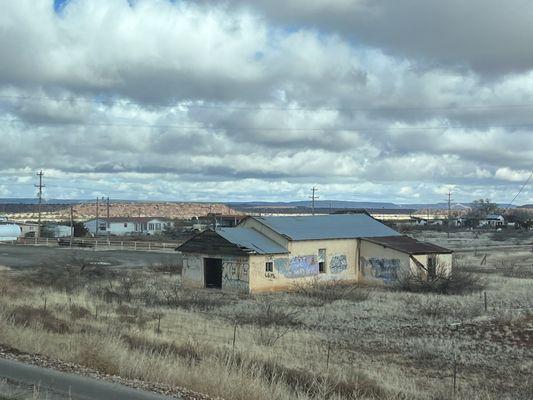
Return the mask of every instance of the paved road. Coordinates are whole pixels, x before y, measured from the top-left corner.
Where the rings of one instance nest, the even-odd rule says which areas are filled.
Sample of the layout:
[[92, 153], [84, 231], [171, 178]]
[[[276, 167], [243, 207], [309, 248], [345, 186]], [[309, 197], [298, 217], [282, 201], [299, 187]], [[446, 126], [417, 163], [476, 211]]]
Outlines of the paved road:
[[49, 369], [42, 368], [10, 360], [0, 359], [0, 377], [15, 381], [20, 384], [29, 385], [34, 385], [42, 390], [46, 390], [50, 392], [52, 399], [95, 400], [168, 400], [177, 398], [163, 396], [148, 392], [134, 389], [125, 386], [72, 374], [68, 374]]
[[64, 262], [75, 257], [83, 257], [88, 260], [94, 261], [104, 266], [131, 267], [140, 267], [158, 264], [176, 264], [179, 259], [179, 255], [171, 252], [165, 253], [142, 251], [112, 250], [97, 251], [90, 249], [74, 249], [57, 247], [35, 246], [22, 246], [3, 244], [0, 243], [0, 266], [4, 266], [12, 268], [35, 267], [41, 266], [44, 264], [49, 265], [55, 262]]

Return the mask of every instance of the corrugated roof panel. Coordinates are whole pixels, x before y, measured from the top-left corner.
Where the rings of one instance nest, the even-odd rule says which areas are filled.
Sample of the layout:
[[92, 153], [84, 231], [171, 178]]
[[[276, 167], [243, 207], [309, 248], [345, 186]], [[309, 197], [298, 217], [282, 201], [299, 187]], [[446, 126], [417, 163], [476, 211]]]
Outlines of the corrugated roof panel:
[[438, 254], [453, 253], [452, 250], [427, 242], [421, 242], [413, 238], [406, 236], [393, 236], [389, 237], [362, 238], [370, 242], [394, 249], [402, 252], [415, 255], [420, 254]]
[[370, 216], [366, 214], [347, 214], [333, 215], [304, 216], [262, 217], [253, 217], [280, 234], [284, 235], [293, 240], [344, 239], [366, 237], [397, 236], [401, 234], [388, 227]]
[[287, 249], [254, 229], [242, 227], [237, 227], [233, 228], [218, 228], [215, 232], [232, 243], [260, 254], [277, 254], [288, 253]]

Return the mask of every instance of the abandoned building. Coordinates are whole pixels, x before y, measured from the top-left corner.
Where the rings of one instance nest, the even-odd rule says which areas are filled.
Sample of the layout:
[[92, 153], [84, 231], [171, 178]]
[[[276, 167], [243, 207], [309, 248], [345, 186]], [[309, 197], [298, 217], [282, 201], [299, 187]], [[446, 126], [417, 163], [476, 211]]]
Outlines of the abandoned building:
[[236, 227], [207, 230], [191, 238], [176, 249], [184, 255], [182, 279], [183, 285], [187, 287], [232, 289], [252, 293], [290, 289], [296, 284], [316, 279], [325, 280], [342, 280], [348, 282], [374, 282], [384, 284], [393, 282], [401, 269], [421, 270], [428, 274], [436, 273], [437, 268], [450, 271], [452, 261], [452, 251], [432, 244], [420, 242], [397, 232], [373, 218], [367, 213], [360, 214], [272, 217], [247, 217]]

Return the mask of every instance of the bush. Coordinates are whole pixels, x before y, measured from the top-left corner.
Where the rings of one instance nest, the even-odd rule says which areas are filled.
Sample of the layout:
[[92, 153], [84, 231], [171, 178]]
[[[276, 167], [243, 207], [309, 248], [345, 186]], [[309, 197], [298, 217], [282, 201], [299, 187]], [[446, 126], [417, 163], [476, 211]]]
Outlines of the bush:
[[397, 289], [405, 291], [423, 293], [454, 294], [463, 294], [483, 290], [486, 284], [482, 277], [476, 273], [462, 271], [459, 267], [454, 266], [449, 274], [444, 271], [439, 269], [434, 277], [430, 278], [425, 273], [421, 273], [410, 270], [399, 273], [394, 284]]
[[346, 300], [356, 302], [368, 300], [370, 293], [368, 289], [361, 288], [361, 287], [338, 280], [322, 281], [318, 279], [315, 279], [309, 282], [293, 284], [293, 286], [295, 293], [307, 297], [319, 300], [323, 303], [330, 303], [339, 300]]
[[196, 347], [192, 343], [180, 344], [170, 343], [166, 342], [149, 340], [147, 338], [136, 336], [123, 335], [122, 338], [130, 349], [150, 353], [154, 353], [164, 355], [170, 354], [192, 362], [199, 362], [202, 358]]
[[70, 315], [72, 320], [82, 319], [87, 317], [91, 315], [91, 313], [87, 308], [74, 304], [70, 304], [69, 309]]
[[69, 332], [69, 325], [64, 321], [53, 316], [53, 315], [50, 311], [29, 306], [18, 306], [8, 314], [8, 319], [12, 321], [14, 324], [24, 326], [30, 326], [33, 324], [38, 324], [46, 331], [54, 333], [64, 334]]
[[533, 268], [527, 265], [505, 264], [503, 261], [500, 266], [496, 267], [496, 271], [500, 273], [504, 277], [516, 278], [525, 279], [529, 279], [533, 278]]

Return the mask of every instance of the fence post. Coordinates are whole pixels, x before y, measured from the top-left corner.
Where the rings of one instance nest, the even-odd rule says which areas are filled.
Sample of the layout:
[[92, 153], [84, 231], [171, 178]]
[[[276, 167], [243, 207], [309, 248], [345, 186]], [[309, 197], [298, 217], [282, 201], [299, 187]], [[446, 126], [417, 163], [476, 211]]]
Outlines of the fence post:
[[137, 242], [134, 242], [134, 250], [137, 250]]
[[148, 250], [151, 250], [151, 242], [149, 242], [148, 245]]

